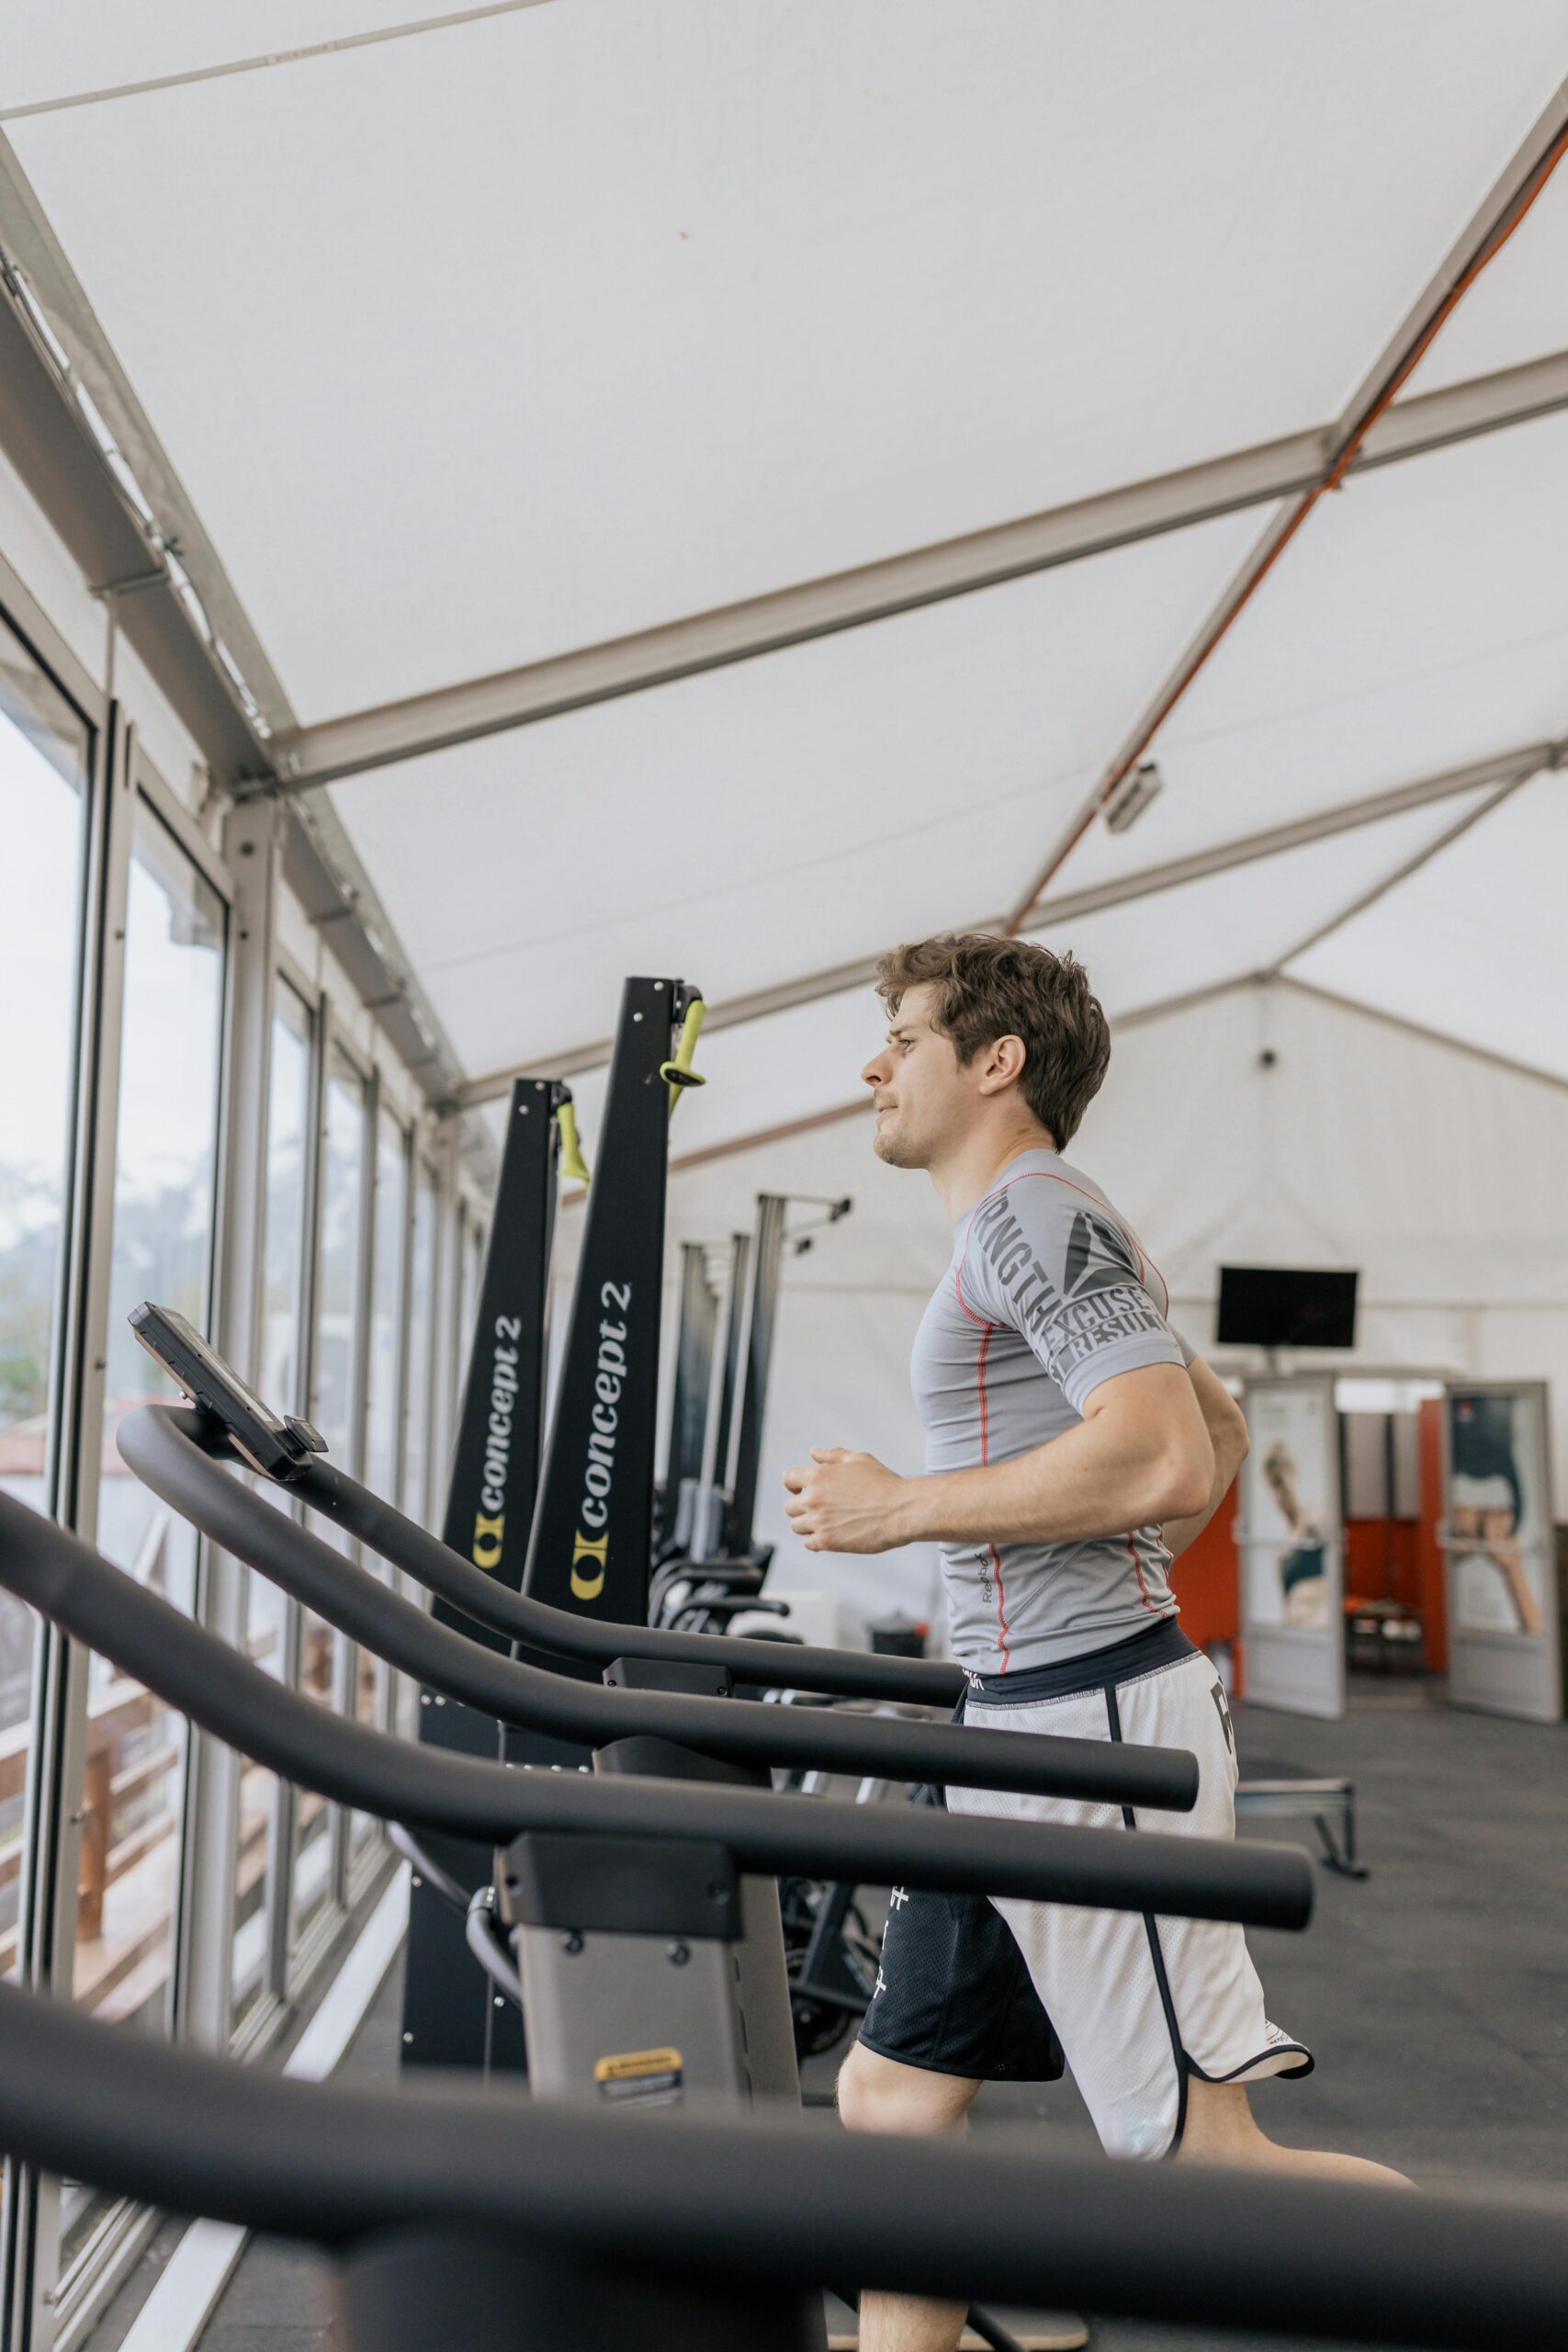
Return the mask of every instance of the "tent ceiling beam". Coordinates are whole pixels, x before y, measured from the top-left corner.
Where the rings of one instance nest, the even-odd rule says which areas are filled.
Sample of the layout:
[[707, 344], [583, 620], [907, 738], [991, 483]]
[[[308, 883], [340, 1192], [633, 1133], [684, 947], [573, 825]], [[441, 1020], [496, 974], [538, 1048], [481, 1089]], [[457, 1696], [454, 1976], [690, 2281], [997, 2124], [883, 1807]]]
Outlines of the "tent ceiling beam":
[[[1354, 802], [1336, 806], [1298, 820], [1211, 846], [1190, 856], [1109, 880], [1102, 885], [1045, 901], [1031, 918], [1034, 931], [1192, 882], [1495, 783], [1510, 787], [1568, 758], [1568, 742], [1545, 741], [1511, 749], [1490, 759], [1436, 774]], [[712, 1005], [705, 1019], [705, 1033], [748, 1023], [874, 984], [877, 958], [866, 956]], [[612, 1040], [600, 1038], [558, 1053], [499, 1069], [468, 1081], [456, 1091], [457, 1107], [468, 1110], [504, 1097], [516, 1077], [553, 1080], [582, 1075], [608, 1064]], [[997, 932], [1004, 919], [994, 913], [954, 927], [964, 931]]]
[[1425, 1024], [1285, 972], [1269, 977], [1270, 984], [1395, 1031], [1413, 1039], [1456, 1052], [1482, 1065], [1529, 1080], [1559, 1092], [1568, 1093], [1568, 1078], [1541, 1067], [1500, 1053], [1452, 1033]]
[[[670, 1164], [671, 1174], [785, 1140], [864, 1114], [870, 1108], [869, 1093], [773, 1127], [754, 1131], [672, 1158]], [[1112, 1026], [1122, 1032], [1165, 1016], [1197, 1008], [1227, 996], [1241, 988], [1261, 985], [1269, 976], [1247, 972], [1162, 999], [1118, 1016]]]
[[1568, 744], [1542, 741], [1348, 803], [1338, 804], [1292, 822], [1214, 844], [1188, 856], [1042, 901], [1030, 916], [1030, 932], [1190, 883], [1499, 782], [1509, 789], [1546, 768], [1559, 766]]
[[[1080, 560], [1248, 507], [1309, 492], [1323, 481], [1335, 458], [1337, 427], [1328, 425], [873, 564], [511, 670], [276, 734], [270, 747], [287, 789], [296, 790], [367, 772], [761, 656]], [[1568, 352], [1399, 402], [1373, 427], [1352, 471], [1382, 467], [1568, 406]]]
[[[876, 957], [863, 957], [710, 1005], [705, 1017], [704, 1035], [871, 985], [875, 976]], [[473, 1109], [506, 1095], [516, 1078], [559, 1080], [584, 1074], [608, 1065], [613, 1040], [605, 1037], [560, 1052], [512, 1065], [469, 1080], [458, 1091], [456, 1102], [459, 1109]], [[992, 916], [971, 929], [994, 928], [999, 918]]]
[[1529, 778], [1521, 775], [1506, 783], [1394, 868], [1358, 895], [1354, 899], [1299, 939], [1268, 968], [1269, 977], [1278, 978], [1288, 965], [1380, 901], [1393, 889], [1417, 874], [1437, 855], [1462, 837], [1523, 785]]
[[[1159, 1000], [1119, 1016], [1112, 1026], [1119, 1033], [1216, 1002], [1243, 990], [1281, 989], [1418, 1040], [1460, 1054], [1482, 1065], [1528, 1079], [1559, 1092], [1568, 1093], [1568, 1078], [1500, 1054], [1450, 1033], [1421, 1024], [1284, 972], [1254, 970]], [[867, 1109], [866, 1098], [835, 1105], [773, 1128], [754, 1131], [671, 1159], [671, 1173], [735, 1156], [846, 1121]]]
[[1116, 785], [1147, 752], [1165, 723], [1328, 488], [1338, 485], [1401, 406], [1394, 398], [1458, 302], [1510, 235], [1562, 158], [1568, 135], [1568, 84], [1560, 85], [1451, 249], [1374, 362], [1326, 435], [1325, 462], [1317, 479], [1290, 500], [1271, 520], [1176, 664], [1156, 691], [1093, 791], [1053, 844], [1009, 921], [1010, 933], [1022, 932], [1075, 847], [1090, 827]]

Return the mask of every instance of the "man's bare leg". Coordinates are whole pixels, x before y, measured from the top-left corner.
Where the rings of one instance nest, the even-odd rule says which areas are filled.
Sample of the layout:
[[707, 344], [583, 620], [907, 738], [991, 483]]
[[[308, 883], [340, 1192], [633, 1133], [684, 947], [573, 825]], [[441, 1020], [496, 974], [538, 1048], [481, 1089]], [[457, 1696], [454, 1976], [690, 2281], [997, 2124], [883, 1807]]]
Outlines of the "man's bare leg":
[[[892, 2061], [856, 2043], [838, 2076], [838, 2104], [842, 2121], [852, 2131], [914, 2136], [963, 2136], [968, 2109], [980, 2085], [977, 2080], [947, 2075]], [[859, 2338], [861, 2352], [956, 2352], [968, 2306], [908, 2296], [866, 2292], [860, 2301]]]
[[1179, 2154], [1180, 2160], [1242, 2166], [1385, 2187], [1413, 2187], [1406, 2177], [1391, 2167], [1351, 2155], [1289, 2148], [1270, 2141], [1254, 2119], [1245, 2086], [1206, 2083], [1189, 2077], [1186, 2123]]

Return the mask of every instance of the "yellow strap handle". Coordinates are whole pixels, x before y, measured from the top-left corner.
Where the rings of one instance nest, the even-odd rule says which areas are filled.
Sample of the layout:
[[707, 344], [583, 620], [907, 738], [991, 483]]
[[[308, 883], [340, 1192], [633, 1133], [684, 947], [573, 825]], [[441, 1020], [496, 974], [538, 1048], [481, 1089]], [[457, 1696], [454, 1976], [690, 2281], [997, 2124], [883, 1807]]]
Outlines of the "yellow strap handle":
[[562, 1177], [581, 1181], [585, 1186], [591, 1182], [591, 1172], [581, 1148], [574, 1101], [568, 1095], [558, 1104], [556, 1113], [560, 1144], [559, 1172]]
[[660, 1076], [668, 1081], [671, 1116], [682, 1090], [705, 1084], [705, 1080], [691, 1067], [705, 1013], [705, 1005], [701, 998], [694, 998], [687, 1006], [674, 1057], [660, 1067]]

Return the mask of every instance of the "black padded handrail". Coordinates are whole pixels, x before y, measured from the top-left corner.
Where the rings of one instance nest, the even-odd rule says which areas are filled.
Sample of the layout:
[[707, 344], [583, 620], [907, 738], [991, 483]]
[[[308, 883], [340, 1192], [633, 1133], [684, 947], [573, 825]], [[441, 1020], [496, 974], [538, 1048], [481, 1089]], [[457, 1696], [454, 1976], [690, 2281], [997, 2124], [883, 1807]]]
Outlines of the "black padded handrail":
[[1568, 2335], [1568, 2208], [1561, 2193], [1529, 2200], [1350, 2186], [1180, 2165], [1122, 2167], [1005, 2147], [844, 2135], [795, 2120], [715, 2120], [525, 2102], [491, 2085], [482, 2093], [298, 2083], [194, 2052], [156, 2046], [17, 1989], [0, 1985], [0, 2146], [19, 2160], [155, 2205], [336, 2247], [418, 2222], [455, 2223], [589, 2257], [725, 2278], [761, 2290], [832, 2280], [966, 2301], [973, 2296], [1190, 2324], [1488, 2352], [1555, 2352]]
[[[118, 1434], [123, 1458], [153, 1491], [207, 1534], [367, 1648], [439, 1690], [505, 1723], [594, 1747], [627, 1736], [649, 1736], [688, 1746], [732, 1762], [1097, 1801], [1110, 1804], [1189, 1810], [1196, 1801], [1199, 1771], [1189, 1751], [886, 1718], [857, 1717], [827, 1710], [763, 1708], [724, 1698], [716, 1677], [709, 1696], [620, 1690], [550, 1672], [502, 1655], [435, 1622], [276, 1508], [191, 1439], [200, 1418], [188, 1410], [153, 1406], [130, 1414]], [[724, 1646], [715, 1645], [705, 1661], [711, 1668], [724, 1660]]]
[[281, 1685], [59, 1527], [0, 1493], [0, 1582], [214, 1736], [288, 1780], [379, 1817], [498, 1844], [528, 1830], [709, 1840], [728, 1848], [742, 1870], [927, 1887], [1291, 1928], [1303, 1927], [1313, 1908], [1310, 1860], [1297, 1849], [950, 1815], [936, 1808], [852, 1804], [762, 1790], [513, 1768], [405, 1742], [336, 1715]]
[[[287, 1489], [475, 1622], [506, 1634], [526, 1647], [602, 1666], [626, 1656], [697, 1665], [722, 1663], [738, 1681], [776, 1688], [784, 1673], [777, 1645], [739, 1637], [695, 1634], [574, 1615], [509, 1589], [331, 1464], [314, 1457], [288, 1484]], [[786, 1657], [790, 1686], [829, 1695], [953, 1708], [965, 1686], [962, 1670], [952, 1663], [791, 1645]], [[149, 1408], [195, 1424], [186, 1431], [191, 1442], [233, 1463], [236, 1459], [219, 1423], [186, 1408]]]

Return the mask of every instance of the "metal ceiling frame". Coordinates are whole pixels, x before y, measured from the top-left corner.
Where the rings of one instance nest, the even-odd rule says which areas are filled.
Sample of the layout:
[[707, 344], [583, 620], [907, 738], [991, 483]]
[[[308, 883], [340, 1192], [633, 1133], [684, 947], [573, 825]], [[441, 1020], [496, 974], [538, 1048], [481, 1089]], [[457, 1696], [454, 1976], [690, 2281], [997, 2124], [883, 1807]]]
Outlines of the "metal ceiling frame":
[[1568, 1079], [1550, 1069], [1512, 1057], [1449, 1032], [1436, 1029], [1362, 1001], [1345, 996], [1316, 982], [1303, 980], [1287, 971], [1260, 978], [1280, 988], [1393, 1029], [1417, 1041], [1451, 1050], [1489, 1068], [1536, 1082], [1554, 1091], [1568, 1094]]
[[[1337, 424], [867, 567], [389, 707], [300, 728], [162, 447], [122, 374], [7, 142], [0, 136], [0, 230], [27, 282], [0, 268], [0, 432], [30, 487], [227, 789], [306, 796], [291, 812], [291, 874], [316, 920], [339, 920], [357, 982], [434, 1099], [467, 1109], [502, 1091], [510, 1071], [464, 1083], [459, 1066], [321, 785], [325, 781], [847, 629], [1256, 504], [1311, 499], [1337, 464], [1370, 389], [1388, 379], [1504, 220], [1568, 118], [1568, 84], [1561, 88]], [[1568, 406], [1568, 352], [1394, 403], [1369, 433], [1353, 471], [1393, 463]], [[1027, 901], [1031, 932], [1483, 783], [1523, 763], [1557, 766], [1561, 748], [1547, 744], [1462, 770], [1079, 893]], [[799, 978], [714, 1009], [711, 1027], [752, 1021], [870, 982], [874, 964], [869, 958]], [[1275, 524], [1194, 642], [1212, 642], [1277, 551]], [[249, 709], [181, 583], [184, 573], [254, 698]], [[599, 1041], [527, 1069], [578, 1073], [605, 1058]], [[118, 446], [106, 451], [77, 402], [80, 381]]]
[[[1310, 490], [1325, 480], [1337, 450], [1331, 424], [954, 539], [506, 671], [277, 733], [271, 750], [288, 790], [366, 773], [861, 627]], [[1375, 427], [1351, 471], [1370, 471], [1568, 407], [1568, 351], [1396, 404]]]
[[1320, 476], [1273, 517], [1168, 675], [1162, 681], [1088, 799], [1057, 838], [1009, 920], [1009, 931], [1022, 932], [1078, 841], [1091, 825], [1111, 789], [1150, 746], [1160, 729], [1320, 498], [1325, 484], [1341, 479], [1348, 453], [1373, 448], [1384, 426], [1419, 404], [1419, 396], [1379, 413], [1390, 387], [1397, 390], [1463, 291], [1533, 199], [1532, 186], [1551, 169], [1568, 126], [1568, 82], [1559, 85], [1515, 153], [1326, 434], [1325, 462]]
[[200, 67], [161, 74], [152, 78], [65, 94], [0, 109], [0, 124], [283, 67], [467, 25], [547, 4], [547, 0], [487, 0], [487, 4], [466, 6], [447, 13]]
[[1506, 782], [1359, 894], [1347, 906], [1319, 923], [1267, 967], [1267, 975], [1275, 978], [1295, 960], [1374, 905], [1400, 885], [1413, 877], [1438, 855], [1490, 815], [1529, 779], [1525, 775]]
[[[1112, 878], [1090, 888], [1044, 901], [1031, 919], [1030, 936], [1116, 905], [1165, 891], [1494, 784], [1510, 787], [1546, 769], [1559, 768], [1568, 757], [1568, 739], [1515, 747], [1483, 761], [1448, 770], [1246, 836], [1219, 842], [1191, 855]], [[705, 1018], [705, 1035], [873, 985], [877, 958], [868, 956], [711, 1005]], [[460, 1107], [471, 1109], [504, 1096], [518, 1075], [567, 1080], [607, 1065], [612, 1040], [602, 1037], [558, 1053], [494, 1069], [462, 1084], [456, 1098]], [[1005, 918], [994, 913], [954, 929], [998, 933]]]
[[[8, 142], [0, 134], [0, 438], [30, 493], [195, 742], [220, 789], [276, 783], [265, 724], [294, 716], [172, 466], [123, 374]], [[289, 807], [285, 830], [285, 873], [312, 922], [333, 923], [334, 953], [428, 1099], [440, 1109], [449, 1105], [463, 1079], [462, 1065], [400, 944], [394, 929], [324, 794]], [[221, 655], [227, 646], [263, 723], [259, 729]], [[81, 404], [84, 390], [111, 448]]]
[[[1515, 1076], [1527, 1079], [1557, 1092], [1568, 1093], [1568, 1078], [1495, 1051], [1450, 1033], [1438, 1030], [1292, 975], [1288, 970], [1251, 970], [1136, 1008], [1115, 1020], [1114, 1030], [1122, 1033], [1250, 989], [1273, 989], [1287, 990]], [[716, 1143], [671, 1159], [671, 1175], [846, 1121], [868, 1110], [870, 1098], [861, 1098], [782, 1125]], [[564, 1206], [578, 1196], [563, 1196]]]

